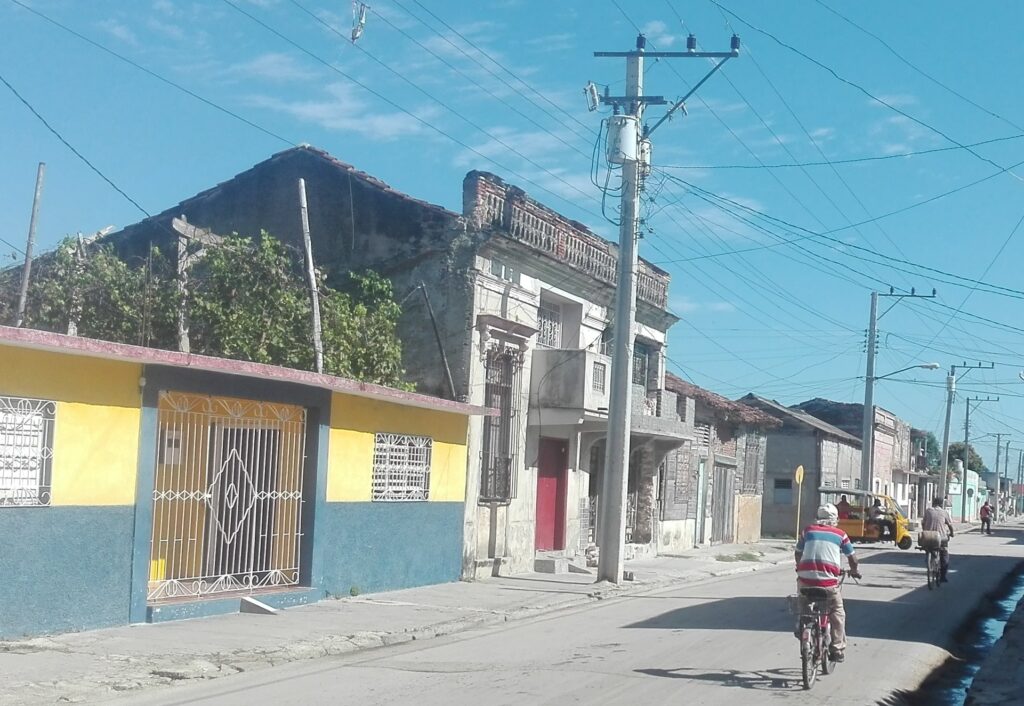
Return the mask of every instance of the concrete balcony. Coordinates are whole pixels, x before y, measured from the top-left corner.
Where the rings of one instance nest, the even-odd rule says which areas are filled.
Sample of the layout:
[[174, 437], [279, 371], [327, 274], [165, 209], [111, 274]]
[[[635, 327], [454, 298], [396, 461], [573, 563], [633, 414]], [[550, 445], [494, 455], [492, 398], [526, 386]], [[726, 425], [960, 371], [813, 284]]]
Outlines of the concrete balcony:
[[[580, 223], [568, 219], [530, 198], [522, 191], [505, 183], [492, 175], [472, 171], [467, 177], [465, 198], [472, 204], [473, 215], [483, 224], [499, 229], [504, 235], [554, 260], [612, 287], [617, 285], [618, 246], [598, 236]], [[667, 272], [642, 259], [638, 264], [637, 283], [637, 299], [664, 311], [667, 306], [667, 294], [670, 277]]]
[[[530, 390], [530, 425], [570, 425], [582, 427], [580, 431], [602, 431], [606, 429], [609, 404], [608, 390], [611, 383], [611, 358], [589, 350], [571, 349], [541, 349], [533, 351]], [[663, 389], [647, 391], [642, 385], [631, 385], [631, 430], [634, 435], [680, 439], [689, 437], [688, 427], [677, 418], [676, 394]]]

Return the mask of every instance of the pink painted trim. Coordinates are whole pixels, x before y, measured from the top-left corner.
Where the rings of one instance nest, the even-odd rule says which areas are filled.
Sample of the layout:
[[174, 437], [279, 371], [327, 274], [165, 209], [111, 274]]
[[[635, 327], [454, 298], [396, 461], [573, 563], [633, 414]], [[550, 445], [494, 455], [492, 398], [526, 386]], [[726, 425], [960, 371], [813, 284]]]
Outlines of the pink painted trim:
[[277, 366], [122, 344], [31, 329], [0, 326], [0, 343], [23, 348], [155, 365], [163, 365], [295, 383], [361, 397], [373, 398], [397, 404], [464, 415], [497, 416], [497, 410], [438, 398], [344, 378]]

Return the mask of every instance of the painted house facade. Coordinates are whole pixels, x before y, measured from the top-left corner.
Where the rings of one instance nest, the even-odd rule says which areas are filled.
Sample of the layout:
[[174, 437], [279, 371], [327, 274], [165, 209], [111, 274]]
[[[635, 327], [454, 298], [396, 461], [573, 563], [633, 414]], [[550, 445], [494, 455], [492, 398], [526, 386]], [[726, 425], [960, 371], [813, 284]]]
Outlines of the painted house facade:
[[746, 405], [731, 400], [667, 373], [665, 387], [676, 395], [678, 416], [687, 426], [690, 436], [681, 447], [671, 452], [665, 460], [661, 475], [658, 547], [660, 553], [670, 553], [709, 543], [756, 542], [761, 538], [762, 495], [764, 488], [768, 430], [781, 425], [776, 418]]
[[149, 349], [0, 326], [0, 579], [0, 639], [237, 611], [244, 596], [280, 607], [338, 596], [458, 580], [460, 576], [469, 419], [486, 411], [462, 404], [343, 379], [270, 366]]
[[[819, 488], [860, 489], [861, 439], [801, 410], [787, 407], [772, 400], [749, 394], [739, 401], [776, 417], [782, 426], [767, 431], [767, 450], [765, 468], [765, 488], [762, 505], [762, 533], [767, 536], [794, 536], [798, 525], [812, 516], [820, 501]], [[797, 466], [804, 466], [804, 480], [798, 484], [794, 477]]]
[[[417, 200], [315, 148], [305, 146], [281, 152], [254, 167], [155, 216], [108, 237], [124, 256], [144, 253], [153, 242], [174, 253], [170, 222], [184, 215], [190, 224], [219, 233], [257, 234], [263, 229], [302, 251], [296, 182], [305, 179], [314, 261], [329, 283], [349, 270], [373, 269], [390, 279], [403, 310], [398, 329], [407, 377], [420, 392], [498, 410], [497, 416], [473, 418], [469, 431], [469, 459], [462, 567], [464, 578], [533, 570], [539, 552], [573, 557], [582, 553], [593, 537], [600, 483], [611, 368], [609, 345], [615, 333], [610, 316], [616, 281], [617, 248], [581, 224], [569, 220], [493, 175], [471, 171], [464, 180], [462, 214]], [[657, 472], [665, 455], [686, 437], [678, 417], [675, 396], [664, 387], [665, 334], [676, 319], [667, 309], [669, 274], [642, 260], [638, 275], [637, 323], [634, 329], [632, 448], [627, 539], [641, 551], [652, 544], [657, 498]]]

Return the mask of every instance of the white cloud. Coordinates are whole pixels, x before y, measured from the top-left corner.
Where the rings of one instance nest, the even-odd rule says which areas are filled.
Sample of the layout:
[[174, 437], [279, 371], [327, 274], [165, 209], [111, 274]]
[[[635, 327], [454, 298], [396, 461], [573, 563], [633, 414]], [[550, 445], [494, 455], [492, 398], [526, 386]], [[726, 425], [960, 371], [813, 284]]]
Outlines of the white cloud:
[[835, 137], [836, 131], [834, 127], [820, 127], [810, 131], [809, 135], [811, 139], [819, 143], [827, 141]]
[[314, 75], [309, 69], [304, 67], [291, 55], [284, 53], [270, 52], [255, 57], [247, 61], [235, 64], [227, 68], [224, 72], [227, 75], [250, 77], [277, 82], [288, 82], [308, 80]]
[[556, 33], [529, 39], [525, 43], [536, 50], [544, 52], [564, 51], [576, 47], [576, 35], [572, 33]]
[[173, 40], [179, 41], [185, 39], [186, 35], [185, 31], [180, 25], [162, 20], [157, 18], [150, 18], [147, 22], [147, 27], [155, 32], [163, 35]]
[[[286, 100], [275, 96], [257, 95], [247, 99], [248, 104], [286, 114], [304, 122], [311, 123], [328, 130], [355, 133], [376, 141], [389, 141], [426, 132], [427, 128], [412, 115], [398, 112], [387, 113], [372, 107], [356, 93], [354, 87], [343, 83], [333, 83], [325, 86], [323, 98], [304, 100]], [[427, 109], [419, 112], [419, 117], [424, 121], [437, 116]]]
[[119, 21], [112, 18], [97, 23], [98, 27], [113, 37], [121, 41], [134, 46], [138, 45], [138, 41], [137, 37], [131, 28]]
[[884, 94], [877, 96], [877, 101], [874, 97], [867, 100], [868, 105], [879, 107], [888, 107], [884, 104], [895, 107], [907, 107], [918, 103], [917, 97], [911, 94], [900, 93], [898, 94]]
[[654, 46], [660, 49], [666, 49], [675, 43], [676, 38], [669, 30], [668, 26], [663, 22], [658, 20], [646, 23], [640, 30]]

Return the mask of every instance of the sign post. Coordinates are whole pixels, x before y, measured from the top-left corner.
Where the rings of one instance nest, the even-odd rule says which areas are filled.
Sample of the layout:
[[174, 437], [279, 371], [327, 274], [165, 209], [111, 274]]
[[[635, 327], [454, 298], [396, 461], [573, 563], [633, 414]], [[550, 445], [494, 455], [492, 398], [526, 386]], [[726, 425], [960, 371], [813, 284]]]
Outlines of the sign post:
[[804, 469], [802, 465], [797, 466], [794, 476], [794, 480], [797, 486], [798, 494], [798, 498], [796, 518], [796, 537], [798, 541], [800, 536], [801, 515], [802, 485], [804, 478]]

